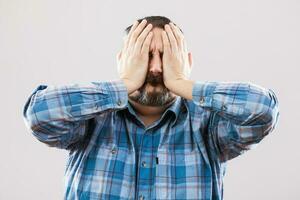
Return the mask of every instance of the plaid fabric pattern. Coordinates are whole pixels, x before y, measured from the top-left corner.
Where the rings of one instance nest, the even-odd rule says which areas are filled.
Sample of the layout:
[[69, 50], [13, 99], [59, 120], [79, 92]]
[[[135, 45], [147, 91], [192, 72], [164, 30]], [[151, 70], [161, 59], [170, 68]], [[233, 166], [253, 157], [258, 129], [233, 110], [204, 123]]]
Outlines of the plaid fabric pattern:
[[188, 100], [178, 96], [174, 103], [166, 109], [161, 118], [146, 128], [128, 101], [128, 95], [124, 83], [120, 80], [113, 81], [82, 83], [58, 86], [39, 85], [32, 93], [24, 106], [23, 113], [25, 123], [32, 134], [40, 141], [49, 146], [68, 150], [69, 154], [65, 172], [65, 199], [72, 200], [81, 199], [180, 199], [223, 200], [223, 178], [225, 174], [227, 161], [236, 157], [251, 149], [275, 128], [279, 117], [278, 101], [273, 91], [248, 82], [206, 82], [196, 81], [193, 90], [193, 100]]

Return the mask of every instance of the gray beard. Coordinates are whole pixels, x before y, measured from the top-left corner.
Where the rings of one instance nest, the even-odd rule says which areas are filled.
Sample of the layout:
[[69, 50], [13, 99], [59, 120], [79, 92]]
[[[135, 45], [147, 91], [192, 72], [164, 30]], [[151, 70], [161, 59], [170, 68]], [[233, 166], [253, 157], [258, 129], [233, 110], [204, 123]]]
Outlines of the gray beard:
[[148, 106], [163, 106], [171, 102], [175, 97], [173, 97], [168, 89], [164, 86], [163, 86], [158, 90], [154, 90], [150, 92], [146, 90], [146, 85], [145, 83], [142, 87], [137, 90], [138, 92], [138, 94], [129, 96], [130, 99], [140, 104]]

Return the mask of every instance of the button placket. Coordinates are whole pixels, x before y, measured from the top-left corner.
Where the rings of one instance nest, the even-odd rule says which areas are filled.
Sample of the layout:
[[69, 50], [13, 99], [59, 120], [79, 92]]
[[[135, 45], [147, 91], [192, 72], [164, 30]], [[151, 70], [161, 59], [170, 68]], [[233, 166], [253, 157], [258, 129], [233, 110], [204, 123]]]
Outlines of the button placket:
[[142, 167], [146, 167], [147, 165], [147, 164], [144, 160], [142, 163]]

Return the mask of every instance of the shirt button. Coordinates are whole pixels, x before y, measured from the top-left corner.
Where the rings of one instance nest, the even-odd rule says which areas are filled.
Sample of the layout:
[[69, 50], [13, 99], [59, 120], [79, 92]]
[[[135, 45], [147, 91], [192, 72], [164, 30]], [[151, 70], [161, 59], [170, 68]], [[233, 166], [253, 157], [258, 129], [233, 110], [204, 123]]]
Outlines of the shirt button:
[[140, 195], [139, 198], [139, 200], [144, 200], [145, 199], [143, 195]]
[[205, 101], [205, 100], [203, 96], [200, 98], [200, 103], [199, 101], [200, 105], [203, 105]]
[[222, 105], [221, 109], [225, 111], [226, 109], [227, 111], [227, 106], [226, 105]]
[[122, 103], [122, 101], [120, 100], [118, 100], [117, 105], [119, 105], [119, 107]]
[[145, 161], [143, 161], [142, 164], [143, 167], [146, 167], [147, 165]]
[[117, 150], [115, 149], [117, 148], [113, 148], [111, 151], [112, 154], [115, 154]]

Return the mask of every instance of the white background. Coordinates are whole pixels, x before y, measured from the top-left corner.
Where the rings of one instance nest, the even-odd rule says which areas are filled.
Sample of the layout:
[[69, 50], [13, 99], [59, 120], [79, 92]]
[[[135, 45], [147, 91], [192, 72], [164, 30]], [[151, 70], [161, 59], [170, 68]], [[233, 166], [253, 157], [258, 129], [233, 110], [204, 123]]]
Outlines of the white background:
[[1, 100], [0, 173], [0, 200], [32, 199], [54, 200], [63, 198], [63, 180], [67, 151], [50, 148], [36, 140], [26, 128], [22, 118], [22, 110], [25, 102], [33, 90], [40, 84], [64, 84], [76, 82], [101, 81], [118, 78], [116, 67], [115, 56], [122, 43], [123, 30], [136, 19], [150, 15], [163, 15], [170, 18], [183, 29], [190, 50], [194, 58], [193, 80], [231, 81], [249, 81], [274, 90], [279, 100], [280, 116], [277, 128], [260, 143], [256, 148], [233, 160], [228, 162], [227, 173], [224, 179], [225, 200], [293, 200], [300, 199], [300, 159], [299, 150], [300, 140], [298, 127], [300, 118], [299, 109], [300, 97], [299, 93], [300, 41], [300, 0], [273, 0], [181, 1], [159, 1], [65, 0], [0, 0], [0, 78]]

